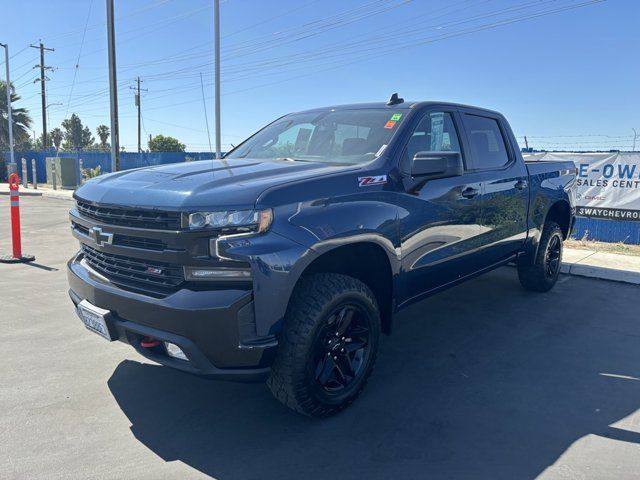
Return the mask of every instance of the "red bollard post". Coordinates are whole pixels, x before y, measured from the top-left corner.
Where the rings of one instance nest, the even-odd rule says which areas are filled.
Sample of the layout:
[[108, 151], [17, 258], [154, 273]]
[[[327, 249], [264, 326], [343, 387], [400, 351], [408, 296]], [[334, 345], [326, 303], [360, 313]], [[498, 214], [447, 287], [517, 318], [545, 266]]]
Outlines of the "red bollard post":
[[10, 199], [12, 236], [13, 254], [9, 255], [0, 256], [0, 262], [5, 263], [20, 263], [34, 261], [35, 257], [32, 255], [22, 254], [21, 245], [20, 220], [19, 207], [19, 177], [16, 173], [12, 173], [9, 177]]

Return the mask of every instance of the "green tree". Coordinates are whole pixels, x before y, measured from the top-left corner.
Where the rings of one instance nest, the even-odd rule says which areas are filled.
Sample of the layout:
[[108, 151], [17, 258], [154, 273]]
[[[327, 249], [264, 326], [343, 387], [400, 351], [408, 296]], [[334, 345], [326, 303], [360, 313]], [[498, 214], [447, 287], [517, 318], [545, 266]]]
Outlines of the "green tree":
[[34, 146], [34, 148], [37, 150], [43, 150], [44, 148], [44, 144], [43, 139], [44, 135], [42, 133], [40, 136], [39, 135], [35, 141]]
[[180, 152], [184, 152], [186, 147], [185, 145], [181, 143], [176, 139], [169, 136], [158, 135], [151, 138], [148, 143], [149, 150], [153, 152], [171, 152], [175, 151]]
[[64, 140], [63, 149], [70, 150], [81, 149], [92, 146], [94, 142], [94, 139], [89, 128], [83, 125], [79, 117], [74, 112], [69, 119], [65, 119], [62, 123], [62, 127], [64, 128]]
[[96, 133], [100, 140], [100, 145], [105, 151], [110, 149], [110, 144], [109, 146], [108, 141], [110, 134], [110, 130], [108, 126], [104, 125], [99, 125], [96, 129]]
[[27, 135], [28, 136], [20, 136], [19, 140], [14, 139], [14, 147], [16, 151], [26, 151], [33, 150], [34, 146], [31, 137]]
[[[13, 128], [14, 146], [18, 146], [22, 144], [30, 143], [30, 136], [29, 131], [32, 121], [27, 110], [23, 108], [17, 108], [12, 105], [16, 102], [19, 101], [21, 97], [15, 93], [15, 87], [11, 84], [11, 100], [12, 108]], [[0, 151], [9, 150], [8, 111], [6, 86], [6, 82], [0, 81]]]

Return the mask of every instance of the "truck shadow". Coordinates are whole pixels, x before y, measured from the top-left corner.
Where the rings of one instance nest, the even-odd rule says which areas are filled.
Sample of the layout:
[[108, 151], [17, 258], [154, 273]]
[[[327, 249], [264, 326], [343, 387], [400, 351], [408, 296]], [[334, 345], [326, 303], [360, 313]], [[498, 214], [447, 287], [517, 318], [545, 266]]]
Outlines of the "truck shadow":
[[178, 460], [204, 473], [219, 479], [288, 478], [326, 479], [332, 478], [534, 478], [549, 467], [578, 474], [588, 461], [602, 461], [583, 454], [579, 466], [556, 462], [575, 442], [590, 434], [596, 442], [619, 441], [640, 444], [640, 434], [631, 431], [628, 419], [640, 406], [640, 324], [635, 320], [640, 303], [636, 287], [564, 276], [553, 292], [543, 295], [522, 291], [512, 268], [505, 268], [424, 301], [400, 315], [394, 335], [383, 339], [378, 365], [363, 396], [350, 409], [328, 420], [315, 420], [295, 415], [275, 401], [264, 385], [211, 382], [163, 367], [131, 361], [122, 361], [109, 380], [109, 389], [131, 423], [134, 436], [165, 461]]

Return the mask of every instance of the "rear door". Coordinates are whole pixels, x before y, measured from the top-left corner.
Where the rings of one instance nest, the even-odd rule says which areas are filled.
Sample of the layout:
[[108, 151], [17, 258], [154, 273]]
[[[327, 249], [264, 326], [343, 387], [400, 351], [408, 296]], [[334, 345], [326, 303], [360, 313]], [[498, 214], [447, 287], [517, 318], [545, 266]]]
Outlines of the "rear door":
[[[403, 273], [399, 303], [417, 300], [424, 294], [458, 279], [479, 268], [482, 260], [478, 255], [481, 245], [481, 189], [480, 178], [482, 174], [466, 170], [462, 176], [431, 180], [415, 185], [408, 181], [406, 190], [401, 194], [399, 216]], [[432, 107], [420, 115], [401, 154], [399, 166], [403, 174], [409, 180], [414, 154], [423, 151], [460, 151], [465, 162], [468, 155], [460, 134], [458, 110], [441, 107]]]
[[462, 121], [469, 146], [469, 159], [471, 170], [478, 176], [482, 186], [481, 198], [483, 211], [480, 236], [483, 252], [483, 259], [487, 266], [497, 263], [510, 257], [520, 251], [527, 235], [527, 218], [529, 198], [528, 172], [522, 159], [514, 147], [516, 144], [508, 125], [502, 116], [488, 112], [473, 110], [461, 110]]

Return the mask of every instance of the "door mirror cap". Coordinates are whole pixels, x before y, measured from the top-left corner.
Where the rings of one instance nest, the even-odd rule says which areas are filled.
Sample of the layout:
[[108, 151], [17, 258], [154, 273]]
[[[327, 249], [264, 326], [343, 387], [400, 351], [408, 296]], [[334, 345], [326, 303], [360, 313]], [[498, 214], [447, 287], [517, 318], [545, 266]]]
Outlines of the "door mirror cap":
[[446, 178], [463, 175], [463, 163], [461, 153], [454, 151], [423, 151], [415, 154], [413, 161], [411, 172], [412, 177], [423, 179], [433, 179]]

